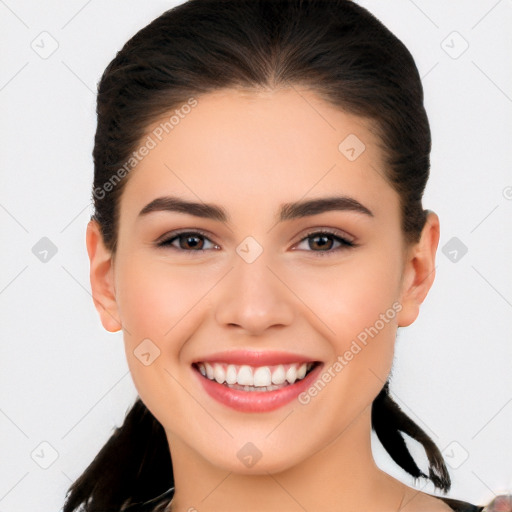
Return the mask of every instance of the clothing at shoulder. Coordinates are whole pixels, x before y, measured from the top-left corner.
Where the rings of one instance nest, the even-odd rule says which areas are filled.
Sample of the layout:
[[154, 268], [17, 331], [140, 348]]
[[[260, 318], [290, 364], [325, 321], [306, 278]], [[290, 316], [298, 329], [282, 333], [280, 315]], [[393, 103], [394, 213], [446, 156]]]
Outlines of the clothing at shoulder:
[[440, 499], [456, 512], [484, 512], [484, 507], [475, 506], [469, 503], [457, 500], [446, 498], [438, 498]]
[[512, 512], [512, 494], [502, 495], [498, 496], [487, 505], [482, 507], [475, 506], [465, 502], [446, 498], [439, 498], [441, 499], [456, 512]]
[[174, 488], [172, 487], [160, 495], [150, 500], [143, 503], [136, 503], [128, 506], [122, 509], [122, 512], [164, 512], [166, 508], [169, 504], [174, 494]]
[[[439, 498], [444, 502], [455, 512], [512, 512], [512, 495], [499, 496], [486, 506], [477, 506], [466, 502], [448, 498]], [[174, 494], [174, 488], [172, 487], [160, 495], [142, 504], [134, 504], [127, 507], [123, 508], [123, 512], [164, 512], [171, 500]]]

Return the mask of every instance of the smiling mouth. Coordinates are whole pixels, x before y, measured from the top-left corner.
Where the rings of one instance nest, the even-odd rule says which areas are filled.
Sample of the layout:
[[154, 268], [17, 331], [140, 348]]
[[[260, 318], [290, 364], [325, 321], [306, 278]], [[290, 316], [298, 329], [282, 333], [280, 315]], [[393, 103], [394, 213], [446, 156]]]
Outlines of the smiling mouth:
[[216, 362], [199, 362], [193, 364], [196, 370], [200, 372], [203, 377], [234, 390], [253, 392], [264, 392], [275, 391], [291, 385], [302, 380], [320, 363], [312, 362], [272, 365], [274, 366], [261, 366], [239, 365]]

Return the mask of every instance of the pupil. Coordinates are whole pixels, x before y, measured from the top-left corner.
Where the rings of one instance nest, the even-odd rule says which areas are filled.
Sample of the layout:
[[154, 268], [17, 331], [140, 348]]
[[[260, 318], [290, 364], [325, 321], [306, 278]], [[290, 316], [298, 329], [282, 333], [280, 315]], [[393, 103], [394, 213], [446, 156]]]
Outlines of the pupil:
[[186, 245], [191, 248], [196, 248], [201, 245], [201, 241], [200, 241], [199, 237], [195, 236], [189, 236], [185, 238], [186, 242]]
[[333, 243], [329, 236], [323, 235], [318, 235], [313, 238], [313, 240], [320, 240], [320, 242], [313, 242], [320, 248], [321, 248], [325, 249], [327, 245], [329, 249], [329, 242]]

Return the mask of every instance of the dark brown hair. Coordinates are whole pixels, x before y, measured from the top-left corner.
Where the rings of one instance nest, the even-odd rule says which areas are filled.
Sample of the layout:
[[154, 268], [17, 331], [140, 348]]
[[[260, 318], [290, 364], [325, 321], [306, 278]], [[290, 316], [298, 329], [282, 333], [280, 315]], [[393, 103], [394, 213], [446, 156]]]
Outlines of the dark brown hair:
[[[429, 173], [431, 142], [430, 129], [423, 103], [423, 88], [413, 58], [404, 45], [368, 11], [349, 0], [189, 0], [160, 16], [130, 39], [107, 67], [98, 85], [97, 112], [98, 121], [93, 154], [95, 167], [93, 193], [95, 211], [93, 218], [99, 223], [106, 246], [115, 254], [118, 227], [119, 200], [133, 164], [128, 165], [151, 124], [161, 116], [199, 99], [201, 95], [227, 88], [260, 90], [301, 86], [312, 90], [321, 98], [340, 109], [368, 120], [378, 134], [385, 162], [382, 172], [400, 197], [403, 237], [409, 243], [418, 241], [428, 213], [422, 207], [422, 197]], [[82, 505], [87, 512], [114, 511], [125, 505], [151, 499], [173, 485], [172, 464], [164, 429], [138, 398], [121, 427], [117, 429], [90, 465], [69, 489], [63, 512], [72, 512]], [[391, 400], [387, 382], [374, 401], [372, 409], [372, 427], [393, 460], [412, 476], [429, 478], [437, 488], [446, 491], [450, 486], [450, 479], [441, 454], [430, 438]], [[403, 433], [423, 444], [429, 462], [428, 476], [422, 472], [408, 451]]]

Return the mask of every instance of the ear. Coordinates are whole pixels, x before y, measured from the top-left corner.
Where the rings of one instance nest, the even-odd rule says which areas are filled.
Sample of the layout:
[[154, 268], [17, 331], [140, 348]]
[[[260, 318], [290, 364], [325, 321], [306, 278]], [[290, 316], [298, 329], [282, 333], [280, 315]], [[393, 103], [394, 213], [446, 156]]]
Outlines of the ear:
[[440, 231], [439, 217], [433, 212], [429, 211], [426, 222], [421, 234], [420, 240], [408, 249], [403, 271], [400, 303], [402, 304], [402, 309], [397, 316], [398, 326], [403, 327], [410, 325], [415, 321], [419, 313], [420, 306], [426, 297], [434, 281], [435, 275], [435, 256], [439, 241]]
[[94, 304], [99, 314], [103, 327], [110, 332], [116, 332], [121, 329], [115, 293], [113, 270], [113, 255], [105, 246], [99, 225], [96, 220], [91, 220], [88, 224], [86, 234], [86, 242], [87, 250], [90, 262], [90, 280]]

